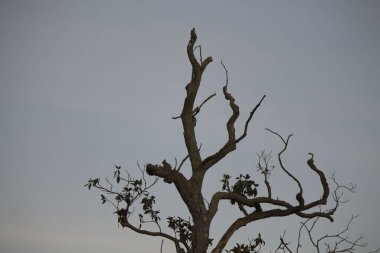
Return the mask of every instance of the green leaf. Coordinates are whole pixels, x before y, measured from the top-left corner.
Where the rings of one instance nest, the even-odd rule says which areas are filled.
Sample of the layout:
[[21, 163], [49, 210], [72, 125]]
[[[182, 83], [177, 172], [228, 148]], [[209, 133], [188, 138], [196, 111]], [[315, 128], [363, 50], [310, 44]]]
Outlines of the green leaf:
[[103, 194], [101, 194], [102, 205], [103, 204], [105, 204], [107, 200]]

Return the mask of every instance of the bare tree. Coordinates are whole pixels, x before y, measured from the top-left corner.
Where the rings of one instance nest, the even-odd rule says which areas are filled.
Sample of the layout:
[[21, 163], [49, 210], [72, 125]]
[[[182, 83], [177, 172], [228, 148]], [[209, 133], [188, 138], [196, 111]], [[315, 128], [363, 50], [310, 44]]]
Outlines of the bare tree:
[[[201, 46], [195, 46], [197, 38], [196, 31], [192, 28], [187, 48], [187, 55], [192, 67], [191, 81], [186, 85], [186, 94], [181, 114], [172, 119], [181, 119], [187, 154], [181, 161], [173, 166], [165, 160], [160, 164], [149, 163], [143, 168], [137, 165], [141, 172], [141, 178], [133, 178], [130, 173], [122, 171], [120, 166], [115, 166], [115, 170], [112, 183], [106, 178], [106, 184], [101, 184], [99, 178], [89, 180], [85, 187], [100, 189], [102, 203], [109, 202], [114, 208], [120, 225], [141, 234], [166, 239], [175, 244], [176, 253], [205, 253], [209, 250], [213, 253], [221, 253], [237, 230], [255, 221], [276, 217], [283, 217], [295, 215], [305, 220], [302, 224], [301, 229], [305, 229], [311, 238], [311, 228], [307, 226], [309, 222], [315, 222], [322, 218], [334, 221], [333, 216], [342, 201], [342, 194], [345, 189], [352, 192], [353, 188], [337, 184], [334, 177], [335, 185], [332, 192], [325, 174], [316, 166], [312, 152], [306, 164], [315, 174], [315, 180], [320, 181], [321, 197], [314, 199], [305, 199], [303, 186], [301, 182], [283, 163], [282, 156], [288, 147], [292, 134], [285, 138], [272, 129], [265, 129], [281, 141], [283, 147], [277, 156], [280, 167], [286, 177], [297, 185], [299, 193], [286, 199], [273, 198], [273, 189], [269, 180], [273, 167], [270, 163], [271, 154], [264, 151], [258, 154], [257, 170], [263, 177], [267, 192], [266, 196], [257, 196], [257, 184], [250, 175], [238, 175], [233, 183], [230, 175], [225, 174], [222, 179], [222, 190], [214, 193], [210, 201], [205, 201], [202, 191], [205, 175], [211, 168], [236, 149], [237, 145], [247, 136], [249, 125], [254, 115], [263, 102], [265, 94], [253, 108], [245, 121], [244, 129], [241, 134], [236, 133], [235, 126], [240, 114], [239, 108], [233, 96], [228, 90], [228, 70], [222, 62], [226, 77], [223, 94], [232, 112], [226, 124], [227, 138], [224, 144], [214, 153], [202, 159], [195, 132], [196, 122], [196, 117], [203, 107], [215, 94], [210, 95], [199, 105], [195, 107], [195, 102], [204, 72], [209, 64], [213, 61], [212, 57], [202, 58]], [[160, 211], [155, 209], [155, 196], [151, 194], [150, 190], [161, 178], [163, 182], [174, 185], [191, 216], [190, 220], [179, 217], [166, 217], [168, 229], [161, 229]], [[218, 210], [221, 201], [227, 201], [241, 211], [242, 215], [232, 222], [220, 238], [214, 242], [210, 238], [210, 225]], [[247, 244], [238, 244], [227, 252], [259, 252], [266, 242], [259, 235]], [[348, 243], [348, 253], [356, 246], [366, 246], [360, 242], [361, 237], [351, 242], [339, 233], [334, 237]], [[191, 175], [188, 179], [180, 170], [187, 161], [190, 161]], [[289, 249], [282, 235], [277, 251]], [[335, 246], [329, 246], [327, 252], [341, 252], [339, 240]], [[312, 243], [319, 250], [319, 243], [330, 235], [317, 240], [311, 239]], [[333, 206], [326, 207], [330, 195], [332, 198]], [[122, 190], [115, 190], [115, 183], [122, 186]], [[199, 57], [194, 56], [197, 49], [199, 50]], [[297, 253], [301, 243], [298, 242]]]

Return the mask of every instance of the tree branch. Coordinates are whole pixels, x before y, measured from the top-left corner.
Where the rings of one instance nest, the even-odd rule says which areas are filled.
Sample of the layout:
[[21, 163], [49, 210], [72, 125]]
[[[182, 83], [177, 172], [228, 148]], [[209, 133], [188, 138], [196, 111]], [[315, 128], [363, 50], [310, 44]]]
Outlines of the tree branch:
[[200, 66], [194, 55], [194, 45], [197, 39], [197, 35], [196, 34], [195, 29], [194, 27], [191, 31], [190, 35], [190, 39], [187, 46], [187, 52], [189, 60], [192, 66], [193, 70], [197, 70], [200, 69]]
[[193, 116], [196, 116], [200, 111], [200, 110], [205, 103], [210, 99], [215, 96], [216, 96], [216, 93], [214, 93], [208, 97], [198, 106], [193, 110]]
[[236, 149], [236, 144], [245, 138], [247, 134], [249, 124], [255, 112], [265, 97], [265, 94], [260, 101], [251, 112], [246, 122], [243, 134], [237, 139], [235, 133], [235, 123], [238, 118], [240, 114], [239, 107], [235, 102], [235, 98], [228, 91], [228, 71], [222, 61], [221, 64], [225, 70], [226, 76], [226, 80], [225, 84], [223, 88], [223, 92], [225, 99], [229, 101], [229, 105], [232, 111], [232, 113], [226, 125], [228, 136], [228, 140], [224, 145], [219, 151], [203, 160], [202, 165], [203, 171], [207, 172], [206, 171], [222, 159], [229, 153]]
[[224, 248], [232, 236], [237, 230], [251, 222], [271, 217], [279, 217], [291, 215], [293, 213], [298, 209], [296, 208], [290, 210], [288, 209], [284, 210], [280, 209], [273, 209], [268, 211], [258, 212], [254, 212], [245, 217], [239, 218], [234, 222], [233, 222], [227, 230], [223, 235], [216, 246], [215, 247], [211, 252], [212, 253], [221, 253]]
[[[269, 131], [279, 136], [284, 144], [284, 148], [279, 154], [279, 161], [282, 168], [286, 173], [289, 176], [300, 186], [300, 193], [297, 194], [298, 206], [294, 206], [287, 202], [282, 200], [276, 200], [269, 197], [257, 197], [250, 199], [242, 195], [231, 192], [218, 192], [214, 194], [211, 200], [208, 211], [209, 219], [213, 218], [217, 211], [220, 200], [224, 199], [232, 200], [238, 203], [238, 205], [253, 207], [258, 204], [270, 204], [283, 208], [281, 209], [274, 209], [258, 212], [255, 211], [242, 218], [237, 219], [228, 229], [222, 237], [212, 252], [213, 253], [220, 253], [223, 249], [228, 241], [234, 233], [236, 231], [247, 224], [253, 221], [270, 217], [274, 217], [285, 216], [295, 214], [301, 217], [306, 218], [322, 217], [327, 218], [333, 221], [332, 215], [336, 210], [331, 210], [327, 212], [321, 212], [304, 213], [304, 211], [312, 209], [317, 205], [326, 205], [329, 192], [328, 184], [324, 175], [314, 164], [313, 157], [307, 161], [308, 166], [319, 175], [324, 192], [321, 198], [309, 204], [305, 205], [304, 200], [299, 198], [302, 194], [302, 187], [299, 181], [283, 166], [281, 158], [282, 153], [286, 150], [291, 135], [285, 140], [277, 133], [267, 129]], [[269, 188], [267, 192], [271, 192], [271, 188]]]
[[258, 204], [271, 204], [275, 206], [283, 207], [288, 209], [295, 208], [294, 206], [287, 202], [286, 201], [274, 199], [266, 197], [256, 197], [251, 199], [247, 198], [246, 197], [236, 193], [232, 192], [216, 192], [213, 196], [210, 202], [208, 215], [212, 218], [216, 213], [218, 209], [219, 202], [222, 200], [233, 200], [235, 201], [239, 204], [250, 207], [254, 207]]
[[176, 251], [178, 253], [182, 253], [183, 251], [180, 246], [180, 241], [174, 237], [164, 233], [160, 232], [154, 232], [141, 229], [138, 228], [134, 226], [126, 219], [122, 217], [120, 219], [119, 217], [119, 222], [122, 227], [125, 227], [131, 229], [131, 230], [140, 234], [142, 234], [150, 236], [157, 236], [165, 238], [172, 241], [175, 245]]
[[187, 54], [190, 62], [192, 66], [192, 70], [191, 81], [187, 84], [186, 89], [187, 94], [184, 103], [182, 112], [180, 116], [181, 117], [184, 131], [184, 138], [186, 146], [189, 156], [193, 171], [197, 169], [201, 163], [201, 157], [197, 147], [197, 143], [194, 129], [195, 127], [194, 107], [194, 103], [201, 81], [201, 77], [203, 72], [209, 63], [212, 62], [212, 57], [207, 57], [200, 65], [199, 63], [194, 55], [194, 44], [198, 38], [194, 29], [192, 29], [190, 39], [187, 46]]
[[[195, 116], [199, 113], [202, 106], [210, 99], [215, 96], [216, 96], [216, 93], [214, 93], [208, 97], [198, 106], [194, 109], [193, 110], [193, 116]], [[181, 118], [181, 115], [177, 116], [173, 116], [172, 119], [176, 119]]]
[[[316, 239], [313, 238], [312, 232], [315, 227], [316, 223], [319, 221], [319, 217], [315, 219], [309, 219], [304, 222], [301, 222], [301, 225], [299, 229], [298, 243], [296, 252], [298, 253], [302, 245], [300, 243], [300, 239], [303, 229], [306, 230], [308, 238], [317, 251], [320, 252], [322, 251], [322, 242], [325, 248], [324, 251], [331, 253], [346, 252], [354, 252], [356, 249], [356, 247], [363, 248], [367, 247], [367, 243], [363, 241], [364, 237], [365, 236], [361, 235], [351, 240], [348, 235], [345, 235], [346, 232], [349, 231], [352, 221], [359, 216], [355, 215], [350, 218], [345, 228], [338, 232], [334, 234], [327, 234], [323, 236]], [[380, 249], [375, 250], [371, 252], [378, 252]], [[308, 222], [312, 222], [310, 226], [308, 226]]]
[[286, 169], [283, 164], [281, 156], [286, 151], [289, 141], [289, 140], [292, 135], [292, 134], [289, 135], [286, 140], [279, 134], [278, 133], [267, 128], [266, 129], [266, 130], [276, 135], [281, 139], [284, 144], [284, 148], [278, 153], [278, 159], [280, 166], [284, 172], [296, 182], [299, 188], [299, 192], [296, 196], [296, 198], [300, 205], [304, 205], [303, 193], [303, 189], [301, 184], [299, 180]]
[[[259, 169], [256, 171], [260, 171], [264, 176], [264, 182], [266, 186], [269, 198], [272, 198], [272, 190], [269, 181], [269, 177], [274, 167], [273, 165], [271, 166], [270, 167], [269, 162], [271, 158], [271, 151], [270, 153], [266, 153], [263, 149], [260, 154], [257, 153], [258, 158], [259, 160], [257, 166], [255, 166]], [[264, 163], [264, 167], [261, 163], [262, 160]]]
[[185, 158], [184, 157], [178, 167], [179, 168], [175, 168], [176, 171], [179, 171], [183, 165], [185, 161], [189, 158], [189, 154], [187, 154]]
[[315, 166], [313, 158], [315, 156], [311, 153], [308, 153], [312, 156], [311, 157], [307, 162], [308, 165], [311, 169], [317, 173], [320, 178], [321, 183], [323, 188], [323, 192], [322, 199], [321, 197], [322, 203], [320, 204], [326, 205], [329, 194], [329, 186], [325, 176], [324, 173]]
[[259, 107], [266, 96], [267, 95], [263, 95], [263, 96], [259, 102], [250, 113], [250, 114], [245, 124], [244, 131], [242, 135], [236, 140], [236, 143], [238, 143], [245, 138], [248, 132], [248, 127], [251, 120], [254, 114], [258, 108]]

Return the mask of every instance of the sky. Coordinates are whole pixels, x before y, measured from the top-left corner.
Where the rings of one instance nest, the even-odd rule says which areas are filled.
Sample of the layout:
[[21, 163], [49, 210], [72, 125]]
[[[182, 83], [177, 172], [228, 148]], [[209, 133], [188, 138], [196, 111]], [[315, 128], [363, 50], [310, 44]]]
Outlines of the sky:
[[[284, 157], [285, 164], [302, 182], [309, 199], [318, 198], [322, 190], [315, 175], [307, 167], [308, 152], [314, 153], [317, 166], [330, 176], [334, 173], [341, 184], [357, 184], [356, 193], [344, 195], [351, 201], [339, 208], [334, 224], [323, 220], [315, 234], [333, 233], [342, 230], [352, 214], [360, 214], [351, 227], [351, 235], [365, 235], [370, 249], [379, 247], [380, 221], [379, 217], [380, 139], [380, 99], [380, 1], [166, 1], [36, 0], [32, 1], [0, 0], [0, 253], [123, 252], [160, 252], [161, 239], [142, 236], [118, 227], [112, 206], [101, 206], [99, 194], [83, 187], [89, 178], [112, 176], [114, 165], [120, 165], [138, 176], [137, 163], [160, 163], [165, 159], [172, 164], [186, 155], [180, 121], [170, 118], [180, 113], [191, 71], [186, 52], [190, 31], [195, 26], [204, 57], [211, 55], [214, 61], [205, 72], [197, 103], [213, 93], [218, 94], [206, 104], [199, 115], [196, 128], [198, 140], [202, 145], [202, 158], [216, 151], [226, 140], [225, 124], [231, 112], [221, 93], [226, 76], [220, 62], [224, 62], [229, 72], [229, 88], [241, 110], [237, 131], [241, 131], [249, 112], [263, 95], [267, 96], [250, 125], [248, 136], [236, 150], [207, 175], [203, 194], [209, 200], [213, 192], [221, 189], [220, 179], [225, 172], [234, 176], [250, 172], [259, 184], [259, 194], [265, 194], [262, 176], [256, 171], [257, 153], [264, 149], [272, 152], [275, 169], [271, 177], [274, 195], [291, 201], [298, 188], [282, 173], [275, 161], [277, 154], [282, 148], [280, 140], [266, 131], [266, 127], [285, 135], [294, 134]], [[300, 220], [294, 217], [256, 222], [244, 228], [233, 237], [230, 246], [237, 242], [245, 243], [260, 232], [267, 243], [264, 253], [275, 249], [284, 230], [291, 247], [295, 244]], [[188, 215], [173, 186], [161, 182], [154, 190], [162, 216]], [[226, 202], [214, 222], [211, 237], [216, 239], [240, 213]], [[170, 242], [164, 242], [163, 253], [175, 252]], [[185, 175], [189, 176], [189, 164], [182, 168]]]

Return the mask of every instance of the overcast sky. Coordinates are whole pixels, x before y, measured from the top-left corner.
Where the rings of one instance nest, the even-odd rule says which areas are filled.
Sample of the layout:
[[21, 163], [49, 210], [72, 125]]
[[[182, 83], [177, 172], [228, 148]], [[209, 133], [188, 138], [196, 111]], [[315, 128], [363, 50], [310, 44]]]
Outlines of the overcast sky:
[[[284, 160], [289, 169], [302, 179], [308, 198], [319, 197], [321, 190], [317, 177], [306, 168], [307, 152], [314, 152], [316, 164], [329, 175], [335, 172], [339, 182], [358, 184], [356, 194], [346, 194], [351, 201], [340, 209], [333, 224], [324, 221], [318, 229], [324, 233], [340, 231], [353, 213], [361, 215], [352, 226], [352, 235], [364, 234], [371, 248], [379, 247], [380, 173], [380, 101], [380, 1], [208, 1], [185, 3], [181, 1], [34, 1], [0, 0], [0, 253], [123, 252], [158, 253], [161, 240], [148, 238], [119, 228], [112, 207], [101, 205], [99, 194], [83, 187], [89, 177], [111, 177], [115, 163], [137, 175], [136, 161], [158, 163], [165, 159], [171, 163], [186, 156], [180, 121], [170, 119], [180, 112], [191, 71], [186, 54], [186, 46], [191, 28], [196, 27], [203, 56], [213, 55], [214, 61], [205, 72], [204, 81], [199, 92], [198, 103], [215, 91], [218, 95], [207, 103], [198, 117], [197, 133], [204, 157], [218, 149], [226, 139], [225, 123], [231, 112], [222, 95], [225, 72], [219, 63], [222, 58], [229, 71], [230, 89], [241, 109], [241, 117], [237, 127], [240, 132], [250, 110], [263, 95], [267, 97], [255, 116], [247, 137], [234, 153], [207, 175], [204, 193], [207, 198], [221, 187], [220, 179], [227, 171], [233, 176], [250, 171], [258, 183], [263, 183], [255, 168], [256, 153], [263, 149], [272, 150], [274, 158], [282, 148], [280, 140], [263, 129], [268, 127], [284, 135], [294, 134]], [[261, 232], [267, 242], [266, 252], [274, 249], [283, 230], [294, 247], [299, 218], [285, 218], [256, 223], [246, 227], [234, 237], [230, 245], [238, 241], [244, 243]], [[179, 214], [188, 217], [172, 185], [162, 184], [154, 189], [163, 218]], [[274, 195], [293, 201], [297, 187], [276, 167], [271, 179]], [[217, 239], [239, 213], [226, 203], [226, 210], [216, 217], [211, 237]], [[164, 253], [174, 253], [171, 243], [165, 242]], [[258, 194], [266, 194], [262, 186]], [[188, 175], [188, 165], [182, 169]]]

